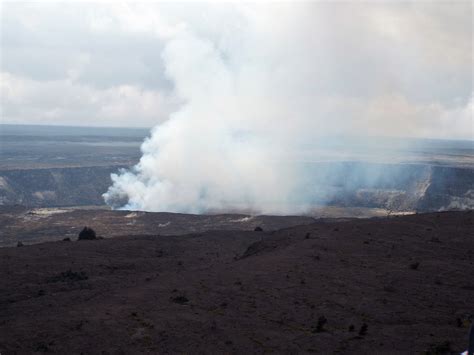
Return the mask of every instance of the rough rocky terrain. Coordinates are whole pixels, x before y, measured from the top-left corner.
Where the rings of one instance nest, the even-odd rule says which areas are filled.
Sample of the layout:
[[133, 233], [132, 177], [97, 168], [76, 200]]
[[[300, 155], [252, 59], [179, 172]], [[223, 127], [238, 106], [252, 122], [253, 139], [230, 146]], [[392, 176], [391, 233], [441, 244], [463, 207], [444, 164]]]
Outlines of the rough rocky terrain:
[[315, 219], [311, 217], [299, 216], [253, 216], [238, 214], [198, 215], [159, 212], [119, 211], [113, 211], [105, 209], [89, 209], [49, 208], [31, 209], [19, 206], [13, 207], [0, 206], [0, 247], [9, 246], [16, 246], [18, 242], [29, 244], [47, 241], [57, 241], [68, 237], [74, 240], [84, 226], [92, 226], [101, 238], [109, 238], [126, 235], [130, 236], [147, 234], [160, 235], [179, 235], [212, 230], [242, 230], [253, 231], [255, 227], [260, 226], [269, 231], [297, 225], [313, 223]]
[[218, 230], [172, 236], [144, 229], [142, 235], [129, 236], [125, 228], [122, 237], [90, 241], [60, 241], [0, 249], [0, 351], [1, 355], [30, 353], [87, 354], [174, 353], [329, 353], [358, 354], [367, 353], [390, 354], [458, 352], [467, 348], [467, 332], [474, 313], [474, 246], [473, 213], [469, 211], [425, 214], [376, 219], [318, 221], [272, 231]]

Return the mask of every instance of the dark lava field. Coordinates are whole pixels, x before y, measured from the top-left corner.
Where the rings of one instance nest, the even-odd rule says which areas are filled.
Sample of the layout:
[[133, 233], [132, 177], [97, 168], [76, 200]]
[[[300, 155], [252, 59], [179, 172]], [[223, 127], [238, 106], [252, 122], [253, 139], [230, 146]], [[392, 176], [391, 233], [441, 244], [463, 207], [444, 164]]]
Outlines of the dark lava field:
[[[468, 330], [474, 316], [474, 245], [473, 212], [464, 211], [433, 213], [370, 219], [294, 220], [277, 217], [251, 221], [244, 219], [245, 229], [232, 227], [208, 216], [208, 220], [187, 224], [201, 227], [187, 234], [184, 229], [175, 235], [166, 235], [160, 230], [196, 217], [147, 215], [149, 228], [140, 227], [140, 221], [136, 222], [132, 236], [125, 223], [120, 236], [120, 227], [104, 229], [97, 218], [92, 224], [105, 239], [86, 241], [60, 241], [0, 248], [0, 349], [1, 355], [40, 353], [75, 354], [194, 353], [312, 353], [367, 354], [458, 353], [467, 349]], [[221, 229], [206, 231], [205, 223], [212, 225], [221, 223]], [[258, 222], [264, 231], [252, 230]], [[71, 217], [64, 213], [55, 215], [64, 219]], [[28, 231], [34, 240], [35, 228]], [[59, 226], [56, 233], [65, 233]]]

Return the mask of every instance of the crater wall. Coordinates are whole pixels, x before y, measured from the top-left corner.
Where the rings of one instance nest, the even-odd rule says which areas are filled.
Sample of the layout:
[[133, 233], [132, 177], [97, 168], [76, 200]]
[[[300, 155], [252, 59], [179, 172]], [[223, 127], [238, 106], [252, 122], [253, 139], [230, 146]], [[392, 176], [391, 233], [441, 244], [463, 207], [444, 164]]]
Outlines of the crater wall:
[[[396, 211], [432, 211], [456, 209], [474, 209], [474, 169], [462, 167], [440, 166], [424, 164], [388, 164], [357, 162], [327, 162], [305, 164], [307, 178], [302, 185], [300, 193], [305, 201], [318, 206], [325, 206], [379, 208]], [[101, 195], [106, 192], [111, 183], [110, 174], [118, 171], [119, 166], [94, 166], [88, 167], [0, 170], [0, 205], [20, 205], [34, 207], [61, 207], [68, 206], [105, 205]]]

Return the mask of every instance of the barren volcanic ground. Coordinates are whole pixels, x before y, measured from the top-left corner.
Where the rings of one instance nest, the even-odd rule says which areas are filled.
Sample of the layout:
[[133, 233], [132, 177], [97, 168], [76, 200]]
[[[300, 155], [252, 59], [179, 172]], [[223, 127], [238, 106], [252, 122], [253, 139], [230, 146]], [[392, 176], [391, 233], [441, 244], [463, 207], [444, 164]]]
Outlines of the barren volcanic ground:
[[166, 236], [153, 234], [126, 236], [93, 241], [66, 242], [60, 241], [0, 249], [0, 351], [2, 355], [41, 352], [68, 354], [153, 353], [383, 353], [447, 353], [466, 349], [468, 328], [474, 313], [474, 250], [473, 213], [469, 211], [425, 214], [376, 219], [318, 221], [273, 231], [217, 230], [184, 235]]
[[298, 216], [252, 216], [239, 214], [197, 215], [159, 212], [115, 211], [100, 209], [42, 208], [34, 209], [18, 206], [0, 206], [0, 247], [9, 246], [16, 246], [18, 242], [28, 244], [49, 241], [57, 241], [66, 238], [76, 239], [79, 232], [85, 226], [93, 227], [99, 236], [106, 238], [112, 238], [117, 236], [153, 234], [166, 235], [179, 235], [212, 230], [244, 230], [253, 231], [256, 226], [260, 226], [270, 231], [292, 226], [312, 223], [316, 220], [312, 217]]

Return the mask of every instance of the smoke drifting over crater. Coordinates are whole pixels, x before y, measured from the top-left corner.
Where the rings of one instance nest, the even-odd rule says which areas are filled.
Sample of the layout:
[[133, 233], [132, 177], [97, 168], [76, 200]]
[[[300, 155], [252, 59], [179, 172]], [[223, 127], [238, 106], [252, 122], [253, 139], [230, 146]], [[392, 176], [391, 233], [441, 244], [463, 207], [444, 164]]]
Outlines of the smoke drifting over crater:
[[[267, 213], [299, 213], [308, 207], [308, 171], [301, 162], [326, 158], [321, 152], [336, 144], [344, 148], [343, 137], [390, 136], [472, 138], [472, 89], [464, 80], [471, 62], [470, 45], [464, 31], [468, 30], [469, 19], [462, 14], [469, 5], [389, 4], [371, 4], [324, 3], [270, 4], [259, 6], [211, 5], [193, 5], [184, 13], [172, 7], [163, 8], [155, 35], [165, 44], [162, 55], [166, 76], [173, 86], [174, 93], [181, 103], [179, 109], [155, 127], [142, 146], [143, 156], [137, 165], [112, 176], [113, 184], [103, 196], [109, 205], [139, 210], [185, 212], [201, 212], [244, 209]], [[439, 82], [446, 84], [433, 90], [424, 90]], [[459, 22], [454, 28], [449, 27], [454, 18]], [[450, 56], [442, 55], [446, 50], [452, 52]], [[149, 26], [157, 26], [156, 18]]]

